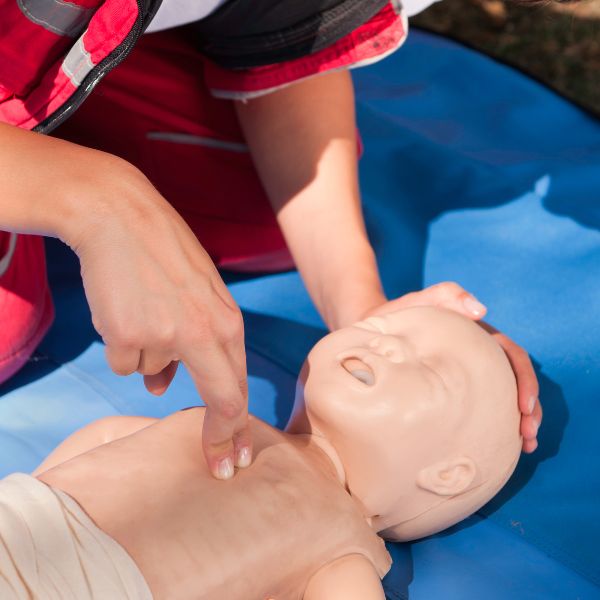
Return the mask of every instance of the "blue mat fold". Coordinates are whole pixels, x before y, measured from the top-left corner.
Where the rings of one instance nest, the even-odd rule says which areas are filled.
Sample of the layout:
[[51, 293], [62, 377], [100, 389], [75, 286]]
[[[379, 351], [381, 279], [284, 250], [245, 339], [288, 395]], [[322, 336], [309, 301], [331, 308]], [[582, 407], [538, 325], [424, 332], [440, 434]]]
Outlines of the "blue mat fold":
[[[599, 414], [600, 252], [600, 123], [523, 75], [454, 43], [428, 34], [413, 31], [405, 47], [386, 61], [355, 72], [359, 125], [366, 145], [361, 172], [366, 217], [388, 294], [395, 295], [443, 280], [457, 280], [489, 306], [489, 320], [529, 350], [535, 362], [545, 413], [536, 454], [524, 457], [505, 490], [476, 515], [448, 532], [411, 544], [389, 545], [396, 563], [384, 583], [389, 599], [600, 599], [600, 437], [596, 433]], [[149, 397], [137, 377], [120, 378], [110, 374], [103, 357], [103, 350], [91, 326], [74, 259], [65, 248], [54, 242], [49, 244], [49, 262], [58, 315], [52, 331], [25, 369], [0, 389], [0, 477], [14, 470], [29, 471], [52, 447], [77, 427], [108, 414], [141, 414], [161, 416], [197, 401], [191, 381], [183, 369], [164, 398]], [[308, 349], [325, 331], [296, 272], [269, 276], [229, 277], [232, 293], [244, 311], [249, 352], [251, 412], [281, 427], [290, 411], [295, 375]]]

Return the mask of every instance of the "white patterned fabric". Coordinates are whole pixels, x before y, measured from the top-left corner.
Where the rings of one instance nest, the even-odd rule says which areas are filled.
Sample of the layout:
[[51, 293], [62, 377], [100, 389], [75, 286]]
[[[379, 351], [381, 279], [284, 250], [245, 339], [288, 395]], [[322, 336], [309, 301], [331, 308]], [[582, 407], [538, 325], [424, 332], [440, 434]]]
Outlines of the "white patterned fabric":
[[152, 600], [152, 595], [140, 571], [132, 559], [120, 545], [98, 528], [81, 508], [70, 496], [46, 485], [34, 477], [17, 472], [0, 481], [0, 599], [5, 600], [33, 599], [39, 600]]

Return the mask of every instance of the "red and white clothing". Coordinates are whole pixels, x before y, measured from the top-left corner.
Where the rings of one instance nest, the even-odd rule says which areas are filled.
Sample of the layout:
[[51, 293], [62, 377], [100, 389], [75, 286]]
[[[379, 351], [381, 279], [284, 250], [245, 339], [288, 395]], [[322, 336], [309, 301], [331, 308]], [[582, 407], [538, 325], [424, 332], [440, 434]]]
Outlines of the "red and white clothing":
[[[407, 34], [406, 16], [395, 0], [388, 3], [362, 25], [326, 47], [304, 56], [248, 68], [225, 69], [199, 52], [189, 25], [140, 37], [126, 59], [101, 80], [92, 94], [88, 95], [101, 78], [93, 75], [118, 63], [139, 20], [137, 2], [46, 0], [54, 12], [44, 14], [44, 3], [38, 0], [12, 0], [0, 0], [0, 38], [8, 40], [0, 45], [0, 121], [44, 131], [71, 116], [55, 132], [61, 137], [117, 154], [137, 165], [184, 217], [218, 266], [238, 270], [281, 270], [294, 266], [250, 157], [235, 116], [232, 100], [256, 97], [331, 70], [363, 66], [387, 56], [402, 44]], [[0, 383], [21, 367], [52, 321], [52, 306], [46, 281], [43, 246], [39, 238], [18, 235], [16, 248], [9, 258], [9, 266], [0, 277], [0, 363]], [[151, 31], [218, 13], [225, 0], [207, 0], [187, 4], [191, 12], [182, 13], [182, 0], [165, 0], [150, 27]], [[16, 238], [0, 231], [0, 261], [9, 254], [2, 250]], [[65, 17], [49, 25], [48, 14]], [[25, 4], [37, 11], [36, 15], [22, 12]], [[86, 99], [75, 112], [73, 108]]]

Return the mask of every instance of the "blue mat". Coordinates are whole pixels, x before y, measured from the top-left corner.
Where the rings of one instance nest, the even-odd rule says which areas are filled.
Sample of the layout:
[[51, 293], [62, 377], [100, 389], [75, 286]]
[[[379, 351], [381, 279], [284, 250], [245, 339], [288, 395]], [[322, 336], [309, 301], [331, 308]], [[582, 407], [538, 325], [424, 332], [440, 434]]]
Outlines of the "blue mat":
[[[405, 47], [386, 61], [356, 72], [359, 123], [366, 147], [361, 170], [366, 216], [388, 293], [396, 295], [443, 280], [457, 280], [490, 307], [489, 320], [528, 349], [535, 361], [545, 413], [536, 454], [523, 458], [513, 479], [499, 496], [471, 518], [448, 532], [411, 544], [389, 545], [396, 563], [384, 583], [390, 599], [600, 599], [600, 437], [596, 433], [599, 414], [600, 252], [600, 123], [533, 81], [472, 51], [432, 35], [413, 31]], [[49, 243], [51, 279], [58, 312], [57, 322], [33, 359], [18, 376], [0, 388], [0, 477], [14, 470], [30, 471], [50, 449], [76, 428], [96, 418], [112, 414], [163, 415], [197, 401], [190, 379], [182, 369], [169, 392], [158, 400], [145, 393], [138, 377], [120, 378], [111, 374], [104, 361], [102, 347], [93, 331], [73, 257], [60, 243]], [[295, 375], [308, 349], [325, 331], [295, 272], [271, 276], [229, 277], [230, 289], [244, 310], [249, 354], [251, 412], [282, 427], [289, 413]]]

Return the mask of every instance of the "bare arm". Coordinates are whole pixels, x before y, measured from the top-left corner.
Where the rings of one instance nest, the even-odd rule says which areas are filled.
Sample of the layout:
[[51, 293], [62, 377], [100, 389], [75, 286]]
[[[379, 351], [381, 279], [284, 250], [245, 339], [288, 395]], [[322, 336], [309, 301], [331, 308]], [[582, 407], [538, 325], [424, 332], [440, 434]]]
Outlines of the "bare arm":
[[350, 75], [343, 71], [318, 76], [246, 103], [237, 103], [237, 112], [259, 174], [268, 194], [289, 247], [313, 301], [328, 326], [334, 329], [355, 321], [369, 308], [385, 301], [372, 248], [367, 238], [360, 202], [357, 171], [357, 136], [355, 120], [353, 87]]
[[159, 419], [137, 416], [112, 416], [97, 420], [76, 431], [55, 448], [37, 468], [31, 475], [36, 476], [56, 466], [99, 446], [127, 436], [154, 423]]
[[106, 165], [117, 164], [120, 159], [43, 135], [34, 133], [0, 122], [0, 212], [0, 229], [25, 233], [36, 233], [66, 239], [78, 226], [79, 213], [83, 199], [79, 197], [79, 205], [74, 190], [78, 183], [82, 188], [93, 177], [87, 169], [97, 157], [99, 162], [104, 159]]
[[304, 595], [304, 600], [385, 600], [385, 596], [381, 582], [378, 575], [370, 561], [362, 555], [352, 554], [337, 560], [319, 570], [310, 580]]

